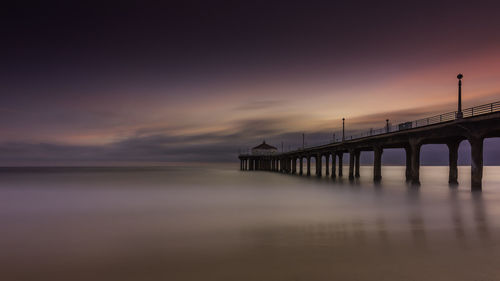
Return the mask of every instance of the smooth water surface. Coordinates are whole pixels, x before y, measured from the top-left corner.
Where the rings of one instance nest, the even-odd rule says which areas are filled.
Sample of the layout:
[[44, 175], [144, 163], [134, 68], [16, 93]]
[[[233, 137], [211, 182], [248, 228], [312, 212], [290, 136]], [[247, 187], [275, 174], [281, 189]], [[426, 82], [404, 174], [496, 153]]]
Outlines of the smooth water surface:
[[372, 184], [372, 167], [361, 167], [361, 179], [351, 183], [347, 180], [285, 175], [279, 173], [238, 171], [237, 166], [231, 167], [84, 168], [43, 168], [1, 169], [0, 174], [0, 280], [304, 280], [500, 280], [500, 167], [485, 167], [483, 192], [473, 193], [469, 191], [469, 167], [459, 167], [459, 188], [450, 188], [447, 183], [447, 167], [421, 167], [421, 188], [412, 188], [404, 183], [404, 167], [383, 167], [383, 179], [380, 185]]

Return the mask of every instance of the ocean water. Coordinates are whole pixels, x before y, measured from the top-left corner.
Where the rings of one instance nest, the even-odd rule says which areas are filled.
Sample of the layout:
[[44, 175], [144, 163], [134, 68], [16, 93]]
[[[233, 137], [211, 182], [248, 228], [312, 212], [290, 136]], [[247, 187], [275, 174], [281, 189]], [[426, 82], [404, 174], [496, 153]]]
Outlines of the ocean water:
[[0, 170], [0, 280], [49, 280], [53, 281], [104, 280], [365, 280], [500, 280], [500, 167], [485, 167], [483, 192], [469, 192], [469, 167], [459, 167], [459, 187], [451, 188], [447, 185], [448, 167], [421, 167], [421, 188], [414, 188], [404, 183], [404, 167], [384, 166], [382, 184], [374, 185], [372, 181], [372, 167], [361, 166], [361, 178], [353, 182], [349, 180], [286, 175], [269, 172], [238, 171], [239, 165], [229, 166], [152, 167], [136, 168], [23, 168]]

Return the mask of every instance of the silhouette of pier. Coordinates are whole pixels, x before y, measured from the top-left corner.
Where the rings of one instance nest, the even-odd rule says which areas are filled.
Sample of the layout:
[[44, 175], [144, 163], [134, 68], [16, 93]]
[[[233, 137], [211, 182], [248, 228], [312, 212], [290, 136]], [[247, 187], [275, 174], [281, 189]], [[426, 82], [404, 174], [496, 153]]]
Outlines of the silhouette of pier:
[[[342, 169], [344, 155], [347, 154], [349, 158], [349, 172], [348, 177], [351, 181], [360, 176], [360, 153], [364, 151], [373, 151], [374, 155], [373, 172], [375, 182], [382, 180], [382, 156], [384, 149], [401, 148], [406, 151], [406, 180], [414, 185], [420, 185], [420, 176], [419, 171], [421, 146], [427, 144], [446, 144], [449, 151], [449, 184], [454, 185], [458, 184], [457, 180], [458, 172], [457, 165], [459, 144], [463, 141], [469, 141], [471, 148], [471, 190], [481, 190], [483, 173], [483, 143], [485, 138], [500, 137], [500, 102], [491, 103], [461, 110], [461, 82], [462, 74], [456, 77], [459, 79], [459, 97], [458, 110], [410, 122], [402, 123], [395, 127], [388, 126], [378, 130], [371, 130], [349, 138], [342, 137], [341, 141], [334, 141], [328, 144], [311, 147], [304, 147], [297, 150], [267, 155], [239, 154], [240, 170], [262, 170], [311, 176], [311, 158], [315, 159], [316, 167], [315, 172], [317, 176], [322, 176], [323, 158], [325, 158], [325, 174], [334, 178], [343, 176]], [[306, 161], [306, 172], [302, 169]], [[332, 166], [329, 168], [330, 158]]]

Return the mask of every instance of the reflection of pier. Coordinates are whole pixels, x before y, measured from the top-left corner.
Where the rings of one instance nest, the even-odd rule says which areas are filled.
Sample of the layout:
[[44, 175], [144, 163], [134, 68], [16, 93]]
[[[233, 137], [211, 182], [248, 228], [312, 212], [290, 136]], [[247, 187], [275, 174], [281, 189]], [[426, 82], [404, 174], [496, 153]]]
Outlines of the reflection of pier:
[[[374, 181], [381, 181], [381, 162], [383, 150], [390, 148], [401, 148], [406, 150], [406, 180], [419, 185], [420, 147], [425, 144], [446, 144], [449, 150], [449, 184], [457, 184], [457, 169], [458, 149], [460, 142], [467, 140], [471, 146], [471, 190], [481, 190], [482, 186], [483, 162], [483, 142], [485, 138], [500, 137], [500, 102], [488, 104], [466, 109], [462, 111], [460, 99], [458, 111], [443, 114], [411, 122], [404, 123], [397, 127], [387, 126], [383, 129], [370, 131], [348, 139], [343, 136], [341, 141], [319, 146], [300, 149], [284, 153], [269, 155], [239, 155], [241, 170], [265, 170], [296, 174], [298, 164], [300, 176], [304, 173], [303, 168], [303, 162], [307, 162], [305, 174], [309, 176], [311, 172], [311, 158], [315, 159], [317, 176], [321, 176], [324, 157], [326, 166], [326, 175], [331, 174], [332, 179], [336, 177], [336, 167], [338, 162], [338, 176], [342, 177], [342, 160], [345, 153], [349, 153], [349, 180], [360, 176], [360, 153], [366, 151], [374, 151]], [[330, 160], [332, 165], [331, 170], [329, 166]]]

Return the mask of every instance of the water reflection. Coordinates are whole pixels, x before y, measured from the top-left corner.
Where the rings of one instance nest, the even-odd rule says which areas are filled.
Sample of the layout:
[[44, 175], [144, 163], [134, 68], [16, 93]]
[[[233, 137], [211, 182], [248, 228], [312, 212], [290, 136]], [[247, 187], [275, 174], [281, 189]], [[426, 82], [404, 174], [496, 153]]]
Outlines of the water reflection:
[[[105, 268], [117, 275], [103, 276], [103, 280], [126, 280], [130, 277], [117, 269], [139, 266], [151, 275], [153, 280], [165, 275], [170, 280], [355, 280], [411, 280], [438, 279], [444, 268], [453, 268], [453, 280], [478, 280], [468, 268], [471, 262], [486, 280], [495, 280], [487, 277], [500, 275], [493, 261], [500, 255], [498, 229], [500, 210], [500, 190], [485, 186], [488, 192], [471, 193], [464, 187], [450, 188], [442, 180], [443, 170], [422, 168], [426, 181], [419, 189], [402, 183], [404, 167], [386, 167], [383, 182], [377, 185], [368, 179], [369, 172], [362, 170], [362, 177], [352, 182], [345, 179], [294, 177], [271, 173], [241, 172], [225, 169], [160, 169], [120, 173], [116, 171], [43, 173], [29, 173], [3, 174], [0, 179], [0, 221], [3, 227], [0, 242], [0, 262], [5, 265], [0, 272], [0, 280], [23, 280], [12, 276], [26, 275], [24, 280], [79, 280], [50, 276], [46, 272], [59, 272], [61, 261], [67, 261], [65, 271], [74, 276], [86, 276], [84, 272], [95, 272], [96, 268]], [[425, 266], [425, 277], [414, 264]], [[240, 272], [253, 272], [248, 278]]]
[[489, 225], [487, 216], [486, 211], [486, 207], [483, 198], [483, 194], [479, 192], [472, 192], [471, 195], [473, 207], [473, 213], [474, 215], [473, 220], [475, 224], [475, 228], [480, 240], [487, 244], [489, 241], [490, 236]]

